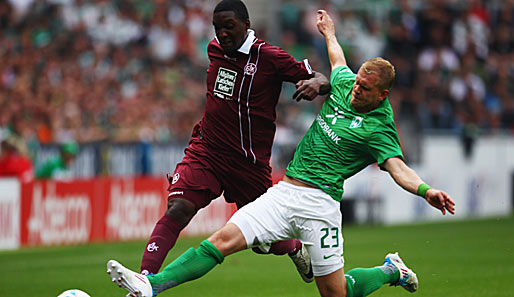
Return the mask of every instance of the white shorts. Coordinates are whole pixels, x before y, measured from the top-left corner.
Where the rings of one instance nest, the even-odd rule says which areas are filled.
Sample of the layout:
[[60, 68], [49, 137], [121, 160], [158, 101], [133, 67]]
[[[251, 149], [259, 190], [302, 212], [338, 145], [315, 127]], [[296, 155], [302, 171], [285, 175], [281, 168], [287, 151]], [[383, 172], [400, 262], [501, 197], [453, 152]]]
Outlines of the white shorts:
[[236, 225], [242, 232], [246, 240], [248, 248], [269, 244], [273, 242], [295, 238], [299, 239], [306, 247], [310, 254], [314, 276], [321, 276], [326, 275], [344, 267], [343, 248], [343, 240], [341, 226], [341, 215], [339, 202], [336, 201], [320, 189], [296, 186], [282, 181], [272, 187], [264, 194], [253, 202], [239, 209], [228, 222]]

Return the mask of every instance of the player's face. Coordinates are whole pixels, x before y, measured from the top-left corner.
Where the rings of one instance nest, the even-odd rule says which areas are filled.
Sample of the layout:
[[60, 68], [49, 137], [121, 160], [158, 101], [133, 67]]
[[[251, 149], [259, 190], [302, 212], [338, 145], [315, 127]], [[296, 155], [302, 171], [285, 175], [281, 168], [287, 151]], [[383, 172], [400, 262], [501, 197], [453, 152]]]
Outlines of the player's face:
[[238, 18], [237, 18], [234, 11], [223, 11], [214, 13], [213, 18], [213, 24], [215, 31], [215, 33], [222, 48], [228, 54], [232, 54], [236, 52], [240, 47], [244, 41], [250, 24], [248, 19], [245, 23]]
[[357, 74], [352, 90], [352, 97], [350, 102], [355, 111], [362, 113], [368, 112], [376, 108], [380, 103], [380, 102], [386, 98], [389, 91], [385, 89], [381, 89], [377, 84], [378, 80], [378, 76], [375, 74], [366, 74], [361, 68]]

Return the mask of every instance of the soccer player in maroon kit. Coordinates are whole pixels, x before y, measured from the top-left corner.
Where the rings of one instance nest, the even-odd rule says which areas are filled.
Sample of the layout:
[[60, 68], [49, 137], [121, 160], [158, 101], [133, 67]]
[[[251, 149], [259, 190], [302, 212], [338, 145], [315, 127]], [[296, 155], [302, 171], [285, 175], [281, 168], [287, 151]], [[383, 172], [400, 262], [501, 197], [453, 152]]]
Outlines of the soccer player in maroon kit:
[[[197, 212], [223, 193], [226, 202], [234, 202], [239, 208], [254, 200], [261, 195], [272, 185], [271, 170], [269, 163], [275, 131], [276, 109], [283, 81], [296, 83], [297, 89], [292, 98], [298, 101], [302, 99], [312, 100], [319, 94], [326, 94], [330, 88], [329, 81], [321, 74], [312, 71], [307, 60], [299, 62], [281, 48], [269, 44], [255, 37], [254, 31], [250, 29], [250, 22], [246, 6], [240, 0], [222, 0], [214, 9], [213, 20], [216, 36], [208, 45], [209, 67], [207, 71], [207, 98], [205, 110], [201, 121], [195, 126], [183, 160], [177, 166], [170, 179], [168, 202], [168, 207], [164, 215], [157, 223], [145, 249], [141, 267], [141, 274], [157, 273], [169, 251], [174, 245], [179, 234]], [[298, 240], [294, 239], [275, 243], [269, 247], [254, 251], [261, 253], [272, 253], [278, 255], [289, 254], [304, 280], [309, 283], [313, 279], [309, 256]]]

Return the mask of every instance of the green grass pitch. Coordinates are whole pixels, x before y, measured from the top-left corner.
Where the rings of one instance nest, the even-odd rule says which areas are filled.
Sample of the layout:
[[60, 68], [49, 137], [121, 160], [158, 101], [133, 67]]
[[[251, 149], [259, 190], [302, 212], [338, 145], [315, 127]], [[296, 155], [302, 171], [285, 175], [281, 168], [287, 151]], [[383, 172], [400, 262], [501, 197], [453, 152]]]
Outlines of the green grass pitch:
[[[346, 270], [356, 267], [369, 267], [381, 264], [387, 252], [399, 251], [407, 265], [416, 271], [420, 280], [420, 290], [412, 295], [401, 288], [385, 286], [370, 296], [462, 297], [511, 297], [514, 293], [514, 217], [481, 220], [449, 221], [442, 223], [418, 224], [399, 226], [344, 226]], [[145, 242], [130, 242], [61, 247], [33, 248], [0, 252], [0, 296], [5, 297], [57, 296], [60, 292], [70, 288], [78, 288], [88, 292], [92, 297], [125, 296], [125, 291], [111, 283], [105, 271], [105, 262], [112, 257], [130, 268], [138, 270]], [[228, 257], [225, 262], [202, 278], [164, 292], [159, 296], [181, 296], [264, 297], [277, 296], [284, 297], [319, 296], [314, 284], [303, 283], [288, 257], [254, 254], [248, 250]], [[201, 238], [180, 238], [176, 246], [167, 258], [166, 264], [191, 246], [197, 247]]]

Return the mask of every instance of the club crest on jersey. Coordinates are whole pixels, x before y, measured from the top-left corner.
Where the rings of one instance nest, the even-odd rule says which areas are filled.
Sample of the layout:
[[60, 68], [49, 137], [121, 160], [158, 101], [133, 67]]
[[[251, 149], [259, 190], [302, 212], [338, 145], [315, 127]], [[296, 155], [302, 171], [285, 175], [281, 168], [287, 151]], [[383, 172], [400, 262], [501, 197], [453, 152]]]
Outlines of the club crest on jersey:
[[147, 246], [147, 251], [149, 252], [153, 252], [158, 250], [159, 248], [159, 246], [155, 243], [157, 242], [153, 242]]
[[352, 123], [350, 125], [350, 129], [354, 129], [355, 128], [361, 127], [362, 125], [363, 118], [359, 116], [356, 116], [352, 121]]
[[253, 63], [247, 63], [244, 69], [244, 74], [247, 75], [254, 75], [257, 71], [257, 65]]
[[234, 90], [237, 74], [237, 72], [221, 67], [220, 66], [217, 77], [215, 82], [214, 91], [225, 95], [232, 96]]

